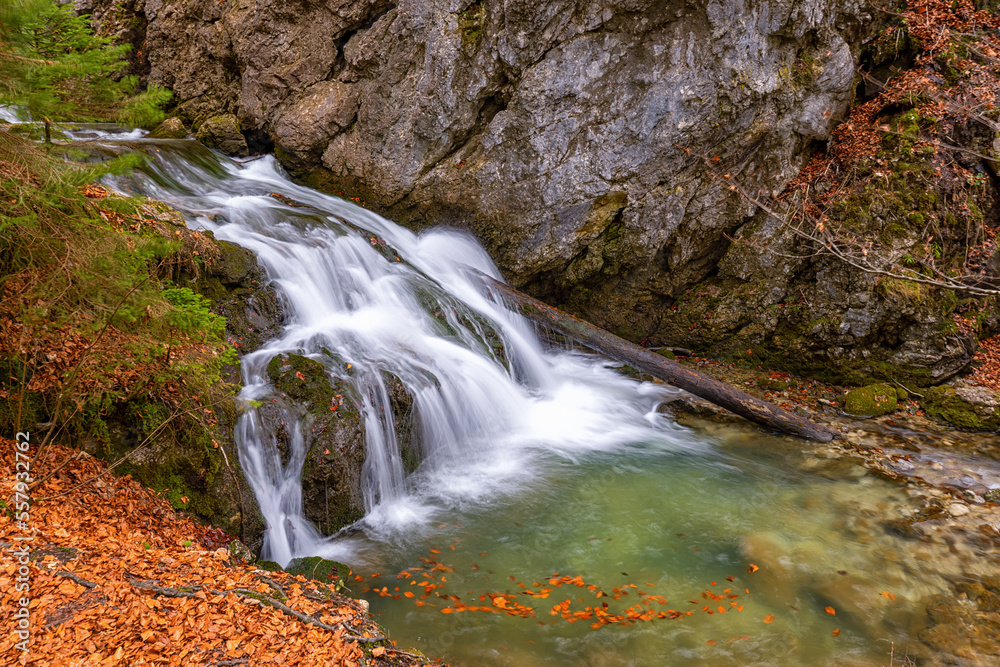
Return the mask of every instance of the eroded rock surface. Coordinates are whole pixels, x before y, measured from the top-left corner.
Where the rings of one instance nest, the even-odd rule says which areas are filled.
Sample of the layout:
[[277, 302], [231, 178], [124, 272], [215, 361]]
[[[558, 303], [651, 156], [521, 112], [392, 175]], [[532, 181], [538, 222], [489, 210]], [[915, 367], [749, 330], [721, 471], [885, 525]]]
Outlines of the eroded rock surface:
[[[698, 0], [694, 2], [631, 0], [610, 5], [589, 1], [336, 0], [324, 3], [300, 3], [287, 0], [133, 0], [133, 11], [147, 22], [143, 46], [149, 65], [149, 80], [173, 89], [181, 117], [196, 125], [215, 115], [235, 113], [252, 149], [271, 147], [292, 171], [316, 184], [357, 195], [397, 219], [415, 225], [446, 223], [473, 230], [515, 284], [574, 308], [602, 325], [635, 338], [657, 337], [663, 306], [711, 272], [727, 246], [724, 237], [743, 223], [755, 208], [711, 173], [739, 174], [748, 189], [775, 192], [798, 172], [810, 141], [826, 138], [853, 98], [855, 56], [877, 18], [868, 4], [853, 0]], [[107, 0], [96, 1], [95, 17], [111, 16]]]

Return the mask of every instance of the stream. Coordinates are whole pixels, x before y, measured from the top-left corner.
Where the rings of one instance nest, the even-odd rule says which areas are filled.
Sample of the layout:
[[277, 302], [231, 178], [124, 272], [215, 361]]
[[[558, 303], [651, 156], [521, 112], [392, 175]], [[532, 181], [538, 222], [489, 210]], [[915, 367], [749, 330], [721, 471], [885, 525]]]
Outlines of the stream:
[[[952, 593], [948, 581], [969, 568], [976, 554], [949, 557], [885, 527], [887, 521], [909, 516], [908, 491], [845, 461], [816, 461], [805, 442], [738, 427], [681, 427], [663, 408], [681, 393], [665, 385], [634, 380], [606, 359], [541, 340], [534, 328], [469, 277], [467, 267], [501, 278], [486, 252], [467, 234], [440, 228], [415, 234], [355, 204], [291, 183], [272, 156], [236, 163], [187, 140], [148, 141], [132, 133], [116, 144], [151, 155], [148, 167], [108, 182], [121, 191], [163, 200], [182, 212], [189, 225], [254, 251], [283, 298], [288, 318], [280, 335], [242, 360], [243, 410], [236, 432], [241, 462], [268, 524], [262, 557], [280, 562], [314, 554], [352, 564], [351, 591], [370, 600], [371, 610], [402, 649], [410, 646], [457, 665], [887, 665], [917, 650], [928, 597]], [[288, 413], [290, 450], [283, 456], [255, 408], [273, 392], [265, 367], [274, 356], [292, 351], [322, 362], [331, 378], [349, 383], [363, 408], [367, 454], [364, 473], [366, 515], [348, 535], [325, 538], [302, 516], [300, 474], [309, 443], [294, 414]], [[413, 399], [414, 437], [422, 457], [417, 471], [407, 475], [393, 422], [387, 378], [398, 378]], [[103, 130], [89, 138], [110, 141]]]

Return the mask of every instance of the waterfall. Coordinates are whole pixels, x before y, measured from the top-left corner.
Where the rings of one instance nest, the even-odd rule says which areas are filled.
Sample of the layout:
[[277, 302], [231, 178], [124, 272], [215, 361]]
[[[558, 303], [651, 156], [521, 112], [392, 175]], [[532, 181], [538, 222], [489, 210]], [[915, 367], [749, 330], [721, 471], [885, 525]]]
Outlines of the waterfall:
[[[188, 224], [254, 251], [285, 303], [288, 320], [278, 336], [242, 360], [244, 410], [236, 430], [241, 463], [267, 522], [263, 557], [284, 563], [296, 556], [334, 553], [337, 549], [302, 516], [301, 476], [309, 442], [295, 414], [286, 415], [289, 446], [284, 460], [255, 406], [274, 391], [266, 372], [267, 363], [279, 353], [299, 353], [322, 363], [331, 377], [349, 383], [362, 403], [367, 456], [364, 468], [365, 530], [391, 531], [411, 523], [427, 522], [452, 507], [499, 498], [532, 481], [532, 461], [543, 456], [575, 457], [587, 451], [616, 449], [641, 442], [675, 446], [686, 441], [683, 431], [655, 410], [676, 391], [662, 385], [639, 382], [619, 374], [608, 360], [542, 344], [529, 322], [492, 297], [468, 274], [467, 266], [500, 279], [499, 271], [472, 236], [454, 230], [435, 229], [415, 234], [357, 205], [292, 183], [271, 156], [238, 164], [189, 141], [148, 141], [129, 136], [122, 145], [149, 153], [151, 163], [135, 174], [108, 181], [114, 188], [166, 201], [184, 214]], [[412, 398], [416, 441], [423, 460], [413, 476], [404, 473], [386, 384], [386, 377], [398, 378]]]

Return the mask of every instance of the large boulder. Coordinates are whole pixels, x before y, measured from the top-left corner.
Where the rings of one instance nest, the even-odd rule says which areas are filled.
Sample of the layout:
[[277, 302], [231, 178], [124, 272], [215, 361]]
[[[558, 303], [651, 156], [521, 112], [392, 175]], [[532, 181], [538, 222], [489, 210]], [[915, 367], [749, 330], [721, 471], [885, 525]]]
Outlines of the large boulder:
[[[855, 57], [880, 15], [862, 0], [696, 0], [692, 2], [557, 0], [456, 2], [452, 0], [338, 0], [313, 4], [282, 0], [145, 0], [132, 0], [148, 23], [142, 47], [149, 60], [149, 81], [173, 89], [181, 118], [196, 124], [212, 116], [234, 112], [253, 149], [272, 145], [287, 168], [315, 184], [361, 197], [369, 204], [410, 225], [453, 224], [475, 231], [514, 284], [563, 303], [603, 325], [636, 338], [662, 338], [657, 326], [664, 306], [713, 271], [731, 233], [754, 211], [754, 205], [730, 190], [715, 173], [737, 173], [749, 191], [776, 192], [799, 171], [811, 142], [825, 139], [853, 98]], [[110, 16], [109, 0], [95, 0], [95, 17]]]

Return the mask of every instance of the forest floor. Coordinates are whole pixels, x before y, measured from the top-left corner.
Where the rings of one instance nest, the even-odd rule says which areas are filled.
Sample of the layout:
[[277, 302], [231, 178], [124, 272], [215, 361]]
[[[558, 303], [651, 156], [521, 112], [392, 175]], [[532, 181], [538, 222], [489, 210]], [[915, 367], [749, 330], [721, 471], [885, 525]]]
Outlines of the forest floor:
[[[367, 612], [367, 603], [338, 593], [335, 585], [278, 572], [264, 572], [234, 558], [225, 547], [231, 537], [175, 513], [164, 498], [127, 477], [107, 474], [107, 464], [85, 453], [55, 445], [48, 446], [35, 461], [17, 451], [16, 441], [0, 441], [2, 457], [0, 528], [0, 616], [17, 624], [18, 614], [27, 619], [25, 652], [17, 645], [24, 640], [12, 629], [0, 635], [0, 663], [10, 665], [214, 665], [218, 666], [291, 665], [367, 665], [383, 667], [429, 664], [422, 656], [398, 650]], [[33, 500], [22, 516], [16, 470], [28, 468], [37, 485], [28, 492]], [[22, 598], [28, 601], [27, 612], [20, 612]]]

